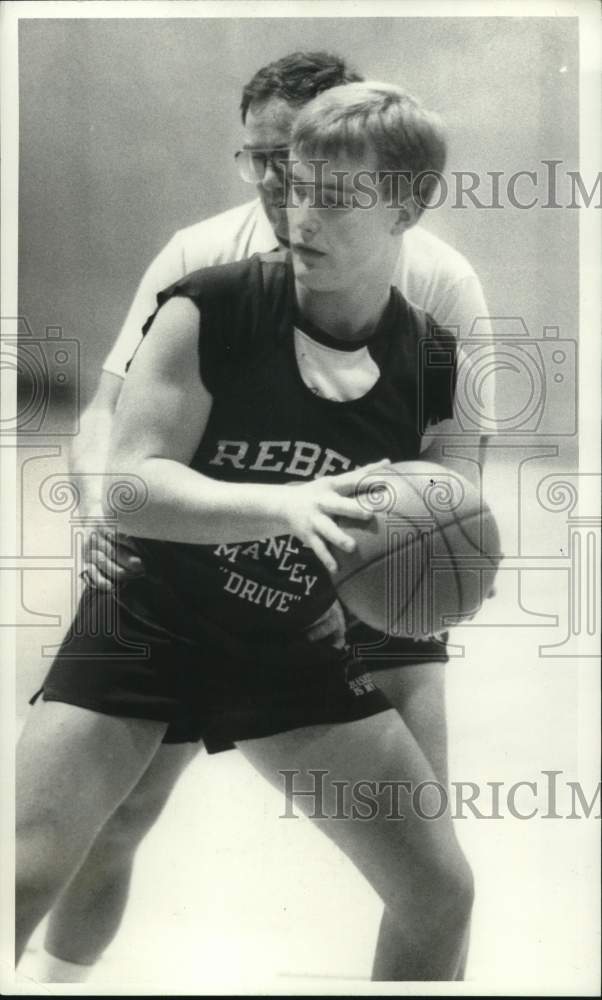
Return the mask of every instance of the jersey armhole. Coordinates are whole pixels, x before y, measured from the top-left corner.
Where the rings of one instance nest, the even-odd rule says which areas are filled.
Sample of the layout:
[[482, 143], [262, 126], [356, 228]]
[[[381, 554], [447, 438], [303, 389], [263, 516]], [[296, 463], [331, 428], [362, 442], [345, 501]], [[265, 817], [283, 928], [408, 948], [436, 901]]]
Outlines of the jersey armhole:
[[420, 425], [423, 430], [453, 418], [457, 379], [457, 345], [456, 338], [452, 332], [443, 328], [428, 313], [414, 311], [418, 322], [418, 367], [420, 411]]
[[201, 269], [157, 294], [157, 307], [142, 327], [142, 336], [147, 334], [159, 310], [170, 299], [176, 296], [189, 298], [197, 307], [200, 314], [198, 352], [200, 377], [207, 389], [214, 397], [222, 388], [230, 385], [237, 372], [244, 372], [246, 364], [263, 339], [262, 334], [268, 327], [264, 298], [264, 273], [259, 254], [248, 260]]

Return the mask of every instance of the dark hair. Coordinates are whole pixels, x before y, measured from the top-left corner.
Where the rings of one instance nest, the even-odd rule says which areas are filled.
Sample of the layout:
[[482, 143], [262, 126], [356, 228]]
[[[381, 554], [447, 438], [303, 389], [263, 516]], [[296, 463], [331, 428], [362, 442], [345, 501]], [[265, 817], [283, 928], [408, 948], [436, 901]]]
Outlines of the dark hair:
[[447, 148], [442, 122], [438, 115], [423, 108], [416, 99], [398, 87], [384, 83], [370, 81], [354, 83], [332, 89], [318, 97], [302, 110], [294, 123], [292, 139], [293, 150], [307, 159], [311, 157], [331, 157], [344, 152], [358, 160], [371, 148], [376, 152], [378, 170], [382, 172], [410, 173], [411, 193], [419, 209], [426, 207], [445, 165]]
[[264, 102], [272, 98], [279, 98], [292, 104], [301, 106], [322, 92], [333, 87], [354, 82], [361, 82], [363, 77], [348, 67], [344, 59], [334, 54], [322, 51], [315, 52], [294, 52], [260, 69], [243, 89], [241, 104], [242, 121], [244, 125], [250, 105], [255, 102]]

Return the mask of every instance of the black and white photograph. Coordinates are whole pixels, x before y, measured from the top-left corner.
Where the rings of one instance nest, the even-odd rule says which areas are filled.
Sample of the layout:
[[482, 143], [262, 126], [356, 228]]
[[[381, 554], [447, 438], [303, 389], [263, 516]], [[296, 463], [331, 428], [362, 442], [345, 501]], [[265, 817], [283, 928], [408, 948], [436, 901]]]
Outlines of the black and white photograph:
[[0, 985], [3, 995], [247, 995], [598, 996], [600, 989], [600, 641], [601, 9], [599, 3], [309, 2], [74, 2], [2, 4], [1, 610], [2, 790]]

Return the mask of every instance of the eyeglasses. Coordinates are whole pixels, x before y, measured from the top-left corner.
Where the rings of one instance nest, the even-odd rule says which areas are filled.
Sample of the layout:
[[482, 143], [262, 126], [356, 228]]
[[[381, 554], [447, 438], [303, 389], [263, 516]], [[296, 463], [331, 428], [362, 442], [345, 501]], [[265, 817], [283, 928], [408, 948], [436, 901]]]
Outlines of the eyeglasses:
[[235, 158], [240, 176], [245, 182], [255, 184], [263, 181], [269, 164], [275, 173], [285, 175], [288, 169], [289, 157], [289, 147], [282, 146], [267, 149], [251, 148], [236, 151]]

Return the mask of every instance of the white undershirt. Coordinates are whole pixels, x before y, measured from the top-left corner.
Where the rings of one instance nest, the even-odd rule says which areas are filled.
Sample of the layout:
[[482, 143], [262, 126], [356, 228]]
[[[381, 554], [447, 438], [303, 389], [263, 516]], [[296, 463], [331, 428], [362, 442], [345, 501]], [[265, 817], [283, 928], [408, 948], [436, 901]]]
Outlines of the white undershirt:
[[334, 401], [342, 402], [357, 399], [365, 395], [374, 385], [380, 376], [380, 370], [365, 345], [355, 350], [339, 349], [318, 342], [296, 327], [294, 333], [296, 359], [302, 379], [306, 386], [318, 396]]

